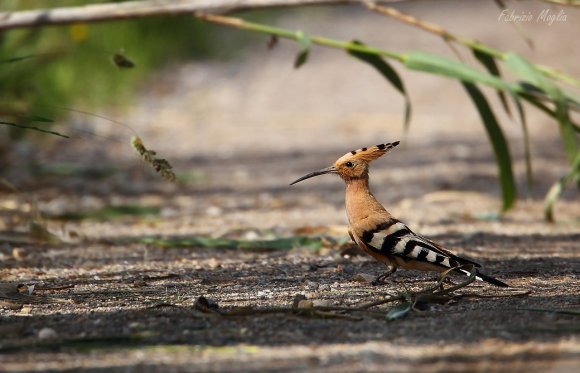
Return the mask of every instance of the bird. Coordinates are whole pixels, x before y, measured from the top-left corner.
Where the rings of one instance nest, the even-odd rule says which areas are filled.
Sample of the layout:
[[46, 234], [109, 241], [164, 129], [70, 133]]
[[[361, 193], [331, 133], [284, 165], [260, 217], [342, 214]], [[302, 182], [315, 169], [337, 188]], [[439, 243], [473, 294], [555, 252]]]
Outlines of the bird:
[[476, 272], [476, 279], [500, 287], [509, 287], [506, 283], [480, 272], [481, 265], [469, 259], [458, 256], [438, 243], [414, 232], [404, 223], [388, 212], [372, 193], [369, 188], [369, 164], [387, 153], [401, 143], [396, 141], [391, 143], [385, 143], [350, 151], [341, 157], [331, 166], [307, 174], [290, 183], [292, 185], [313, 177], [328, 174], [336, 174], [342, 178], [346, 185], [345, 202], [348, 221], [348, 230], [350, 237], [358, 247], [378, 261], [386, 265], [389, 269], [377, 277], [372, 284], [384, 284], [389, 276], [399, 268], [410, 270], [430, 271], [439, 272], [440, 276], [450, 272], [461, 273], [465, 275], [471, 275], [467, 267], [473, 268]]

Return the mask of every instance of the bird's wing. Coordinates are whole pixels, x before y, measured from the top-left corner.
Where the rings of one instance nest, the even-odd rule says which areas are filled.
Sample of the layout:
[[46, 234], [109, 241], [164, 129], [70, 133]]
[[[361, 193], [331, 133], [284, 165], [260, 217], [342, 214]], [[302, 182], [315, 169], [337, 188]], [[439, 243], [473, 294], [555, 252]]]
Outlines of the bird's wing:
[[360, 236], [365, 245], [377, 254], [388, 255], [402, 258], [406, 260], [414, 260], [435, 265], [445, 268], [452, 268], [460, 265], [470, 263], [480, 268], [480, 265], [467, 259], [462, 258], [455, 255], [438, 244], [426, 238], [416, 234], [412, 231], [403, 223], [393, 218], [391, 218], [381, 223], [377, 224], [374, 228], [364, 231]]

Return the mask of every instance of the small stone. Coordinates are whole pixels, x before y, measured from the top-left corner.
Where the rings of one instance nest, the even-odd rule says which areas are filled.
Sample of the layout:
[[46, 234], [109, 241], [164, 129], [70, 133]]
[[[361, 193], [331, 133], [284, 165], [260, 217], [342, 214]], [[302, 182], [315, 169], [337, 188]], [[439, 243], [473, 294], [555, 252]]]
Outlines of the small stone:
[[201, 296], [197, 298], [197, 299], [194, 303], [194, 308], [197, 310], [207, 313], [213, 312], [218, 310], [219, 306], [217, 302], [211, 298], [207, 298], [203, 296]]
[[359, 273], [355, 275], [352, 277], [353, 281], [365, 283], [371, 283], [375, 280], [375, 276], [368, 274], [363, 273]]
[[210, 216], [215, 217], [222, 215], [222, 209], [216, 206], [211, 206], [206, 209], [206, 214]]
[[32, 310], [32, 307], [30, 306], [25, 306], [21, 308], [20, 313], [22, 315], [30, 315]]
[[12, 255], [14, 259], [18, 261], [22, 261], [25, 260], [28, 255], [27, 251], [21, 248], [17, 247], [16, 247], [12, 249]]
[[38, 339], [41, 340], [49, 340], [58, 338], [58, 334], [55, 330], [51, 328], [46, 327], [41, 329], [38, 333]]
[[328, 284], [323, 284], [318, 287], [319, 292], [320, 291], [331, 291], [331, 286]]
[[147, 282], [142, 279], [135, 279], [133, 282], [133, 287], [143, 287], [147, 286]]
[[312, 308], [313, 306], [313, 301], [305, 299], [298, 302], [297, 308]]
[[293, 300], [292, 308], [297, 308], [300, 301], [306, 300], [307, 298], [305, 295], [301, 294], [296, 294]]
[[244, 234], [244, 239], [250, 241], [254, 241], [259, 239], [260, 237], [258, 233], [254, 231], [249, 231]]
[[306, 284], [309, 289], [313, 290], [317, 290], [319, 288], [319, 284], [315, 282], [311, 281], [307, 281]]
[[314, 307], [329, 307], [333, 306], [332, 301], [331, 301], [327, 299], [316, 299], [311, 301]]
[[317, 291], [311, 291], [313, 292], [309, 292], [305, 293], [306, 298], [309, 299], [315, 299], [318, 295]]
[[217, 259], [212, 257], [212, 258], [209, 259], [207, 263], [207, 267], [208, 267], [213, 270], [214, 269], [219, 268], [221, 265]]

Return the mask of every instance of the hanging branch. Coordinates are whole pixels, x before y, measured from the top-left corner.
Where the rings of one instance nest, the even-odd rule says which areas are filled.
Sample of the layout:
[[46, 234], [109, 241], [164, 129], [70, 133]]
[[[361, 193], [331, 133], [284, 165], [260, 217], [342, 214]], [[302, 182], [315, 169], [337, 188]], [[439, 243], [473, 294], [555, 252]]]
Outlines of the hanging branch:
[[[379, 5], [375, 2], [369, 1], [364, 1], [364, 5], [369, 9], [380, 14], [390, 17], [399, 21], [418, 28], [443, 38], [447, 42], [451, 41], [465, 46], [471, 49], [501, 60], [506, 60], [508, 54], [496, 49], [483, 44], [477, 40], [460, 37], [449, 32], [442, 27], [436, 24], [424, 21], [416, 17], [393, 8]], [[580, 81], [566, 74], [546, 66], [540, 65], [534, 65], [538, 70], [550, 77], [572, 85], [580, 86]]]
[[[217, 24], [255, 32], [263, 33], [297, 41], [302, 37], [300, 32], [290, 30], [267, 25], [250, 22], [237, 18], [198, 13], [195, 16], [199, 19]], [[387, 57], [393, 59], [403, 62], [405, 57], [402, 54], [353, 42], [348, 42], [312, 35], [310, 38], [310, 43], [328, 47], [354, 51]]]
[[[0, 30], [26, 27], [69, 24], [83, 22], [97, 22], [113, 20], [132, 19], [156, 16], [186, 14], [196, 12], [221, 13], [258, 9], [285, 7], [362, 3], [362, 0], [175, 0], [169, 1], [147, 0], [129, 1], [118, 3], [90, 4], [82, 6], [54, 8], [9, 12], [9, 11], [0, 13]], [[410, 0], [382, 0], [386, 2], [398, 2]]]

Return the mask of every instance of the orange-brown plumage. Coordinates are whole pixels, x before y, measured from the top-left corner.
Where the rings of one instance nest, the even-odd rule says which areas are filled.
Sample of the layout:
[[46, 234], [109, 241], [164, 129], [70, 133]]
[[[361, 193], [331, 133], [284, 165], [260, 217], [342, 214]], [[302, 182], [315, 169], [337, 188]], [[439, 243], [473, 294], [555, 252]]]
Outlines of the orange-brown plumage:
[[[347, 215], [349, 223], [349, 235], [358, 246], [367, 253], [391, 269], [378, 278], [382, 281], [398, 268], [443, 272], [453, 268], [463, 273], [468, 272], [458, 267], [468, 264], [480, 267], [477, 263], [457, 256], [436, 243], [411, 231], [407, 226], [392, 216], [376, 199], [369, 189], [369, 166], [370, 162], [382, 156], [399, 144], [398, 142], [381, 144], [352, 151], [339, 158], [334, 165], [321, 170], [310, 173], [294, 181], [291, 185], [314, 176], [331, 173], [337, 174], [346, 182], [346, 193], [345, 200]], [[508, 286], [495, 278], [483, 274], [478, 271], [477, 278], [498, 286]]]

